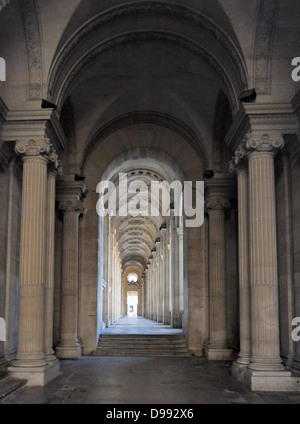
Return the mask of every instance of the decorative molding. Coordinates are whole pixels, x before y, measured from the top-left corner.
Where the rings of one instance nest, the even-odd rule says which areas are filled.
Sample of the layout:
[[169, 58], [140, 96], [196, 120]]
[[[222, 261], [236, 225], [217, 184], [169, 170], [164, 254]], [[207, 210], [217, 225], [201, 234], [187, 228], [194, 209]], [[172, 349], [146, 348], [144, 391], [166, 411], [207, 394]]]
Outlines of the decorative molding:
[[21, 11], [26, 48], [27, 69], [28, 77], [28, 100], [42, 100], [42, 56], [39, 24], [35, 0], [23, 0], [19, 2]]
[[60, 208], [58, 209], [64, 213], [67, 212], [74, 212], [80, 214], [84, 213], [83, 212], [83, 208], [81, 200], [62, 200], [59, 204], [58, 208]]
[[218, 210], [231, 207], [231, 200], [236, 199], [237, 195], [237, 185], [236, 178], [231, 175], [225, 177], [215, 178], [206, 181], [205, 196], [205, 207], [206, 211], [213, 210]]
[[223, 210], [229, 208], [230, 208], [231, 204], [229, 200], [221, 197], [211, 197], [213, 198], [209, 198], [206, 202], [206, 208], [208, 211], [213, 210]]
[[272, 80], [271, 71], [272, 51], [274, 30], [276, 26], [276, 19], [279, 6], [279, 0], [262, 0], [259, 11], [259, 15], [257, 21], [256, 38], [255, 42], [254, 59], [255, 68], [254, 73], [255, 81], [254, 85], [258, 94], [265, 95], [271, 94], [271, 84]]
[[43, 110], [19, 111], [8, 111], [6, 114], [6, 118], [2, 129], [1, 138], [6, 141], [14, 141], [20, 138], [28, 138], [39, 139], [45, 137], [49, 138], [57, 153], [59, 153], [65, 149], [67, 145], [67, 141], [57, 116], [52, 109]]
[[233, 122], [225, 138], [225, 143], [234, 151], [238, 150], [240, 145], [244, 140], [247, 134], [251, 132], [266, 133], [273, 133], [277, 132], [285, 135], [299, 133], [299, 122], [296, 113], [296, 106], [289, 104], [245, 104], [239, 112]]
[[30, 139], [18, 140], [16, 143], [15, 148], [15, 152], [19, 155], [26, 157], [43, 156], [47, 158], [48, 159], [51, 152], [51, 145], [48, 139], [44, 138], [45, 139], [36, 140]]
[[73, 202], [81, 201], [87, 196], [88, 192], [87, 186], [81, 181], [73, 181], [69, 182], [65, 181], [59, 181], [57, 184], [57, 200], [63, 203], [70, 201]]
[[235, 152], [235, 156], [232, 159], [229, 164], [229, 171], [231, 174], [236, 173], [243, 170], [247, 170], [248, 168], [248, 164], [246, 160], [247, 156], [247, 151], [243, 144], [241, 145], [239, 149]]
[[245, 143], [245, 147], [250, 153], [250, 154], [255, 152], [260, 153], [274, 153], [278, 150], [284, 147], [284, 141], [283, 136], [279, 133], [269, 133], [259, 134], [251, 133], [246, 136]]

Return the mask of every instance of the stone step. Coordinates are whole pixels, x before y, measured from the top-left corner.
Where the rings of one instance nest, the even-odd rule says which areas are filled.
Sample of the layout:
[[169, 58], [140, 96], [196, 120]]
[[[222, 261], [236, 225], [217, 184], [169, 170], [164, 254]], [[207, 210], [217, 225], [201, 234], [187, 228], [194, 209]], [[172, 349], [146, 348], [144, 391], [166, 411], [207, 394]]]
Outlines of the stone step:
[[171, 339], [178, 340], [185, 339], [184, 335], [181, 334], [177, 335], [178, 334], [172, 335], [164, 335], [152, 334], [154, 335], [146, 334], [118, 334], [101, 334], [101, 339], [138, 339], [142, 338], [151, 340], [152, 339], [165, 339], [169, 340]]
[[181, 334], [163, 335], [148, 335], [140, 334], [132, 335], [124, 334], [120, 335], [114, 334], [110, 335], [110, 334], [100, 336], [97, 350], [93, 354], [97, 356], [149, 356], [158, 357], [162, 356], [166, 357], [175, 356], [180, 357], [191, 356], [188, 350], [185, 338], [182, 332]]
[[13, 378], [8, 374], [7, 376], [0, 380], [0, 403], [2, 402], [21, 388], [26, 385], [27, 381], [25, 380], [21, 380]]
[[192, 355], [188, 352], [165, 352], [159, 351], [155, 352], [147, 351], [143, 351], [139, 352], [135, 351], [129, 352], [125, 352], [113, 350], [114, 351], [106, 351], [98, 350], [94, 352], [93, 351], [93, 356], [109, 356], [140, 357], [189, 357]]
[[145, 350], [153, 352], [166, 351], [183, 352], [187, 352], [188, 350], [186, 346], [184, 347], [179, 347], [173, 348], [169, 346], [166, 345], [157, 347], [139, 346], [109, 346], [102, 345], [98, 346], [97, 350], [121, 350], [125, 352], [128, 351], [143, 351]]
[[143, 339], [139, 340], [135, 339], [131, 340], [117, 340], [119, 339], [111, 340], [106, 340], [101, 339], [100, 341], [101, 345], [105, 344], [118, 345], [138, 345], [145, 344], [148, 346], [162, 345], [166, 344], [172, 346], [178, 346], [182, 345], [185, 346], [186, 342], [182, 340], [178, 341], [172, 341], [174, 340], [169, 341], [163, 340], [145, 340]]

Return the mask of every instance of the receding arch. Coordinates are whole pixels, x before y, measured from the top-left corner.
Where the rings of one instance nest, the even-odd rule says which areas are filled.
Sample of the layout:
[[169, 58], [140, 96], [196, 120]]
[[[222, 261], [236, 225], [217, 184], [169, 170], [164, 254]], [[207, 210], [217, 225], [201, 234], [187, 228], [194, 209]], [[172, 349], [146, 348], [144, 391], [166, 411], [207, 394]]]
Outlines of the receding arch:
[[204, 141], [196, 135], [192, 129], [188, 127], [185, 123], [168, 115], [152, 111], [146, 111], [142, 112], [136, 112], [123, 115], [116, 118], [107, 123], [95, 132], [87, 143], [82, 156], [81, 167], [83, 174], [90, 156], [97, 145], [111, 134], [120, 129], [141, 124], [151, 124], [165, 127], [175, 132], [187, 141], [195, 151], [204, 170], [207, 167], [209, 162]]
[[[240, 92], [248, 87], [246, 64], [236, 36], [230, 22], [219, 3], [215, 1], [209, 12], [205, 7], [200, 10], [190, 5], [177, 3], [169, 3], [157, 1], [148, 1], [138, 2], [134, 1], [119, 4], [97, 13], [90, 19], [84, 14], [86, 21], [75, 24], [75, 17], [73, 23], [62, 37], [51, 66], [48, 81], [48, 96], [60, 109], [69, 92], [70, 88], [78, 77], [81, 71], [97, 57], [119, 46], [138, 41], [156, 41], [172, 43], [187, 50], [209, 65], [227, 88], [229, 97], [234, 111], [239, 109], [239, 99]], [[115, 31], [118, 26], [124, 29]], [[135, 25], [138, 18], [139, 26]], [[163, 18], [163, 25], [159, 22]], [[222, 14], [224, 19], [219, 19]], [[213, 13], [214, 9], [219, 12]], [[151, 16], [150, 22], [147, 17]]]

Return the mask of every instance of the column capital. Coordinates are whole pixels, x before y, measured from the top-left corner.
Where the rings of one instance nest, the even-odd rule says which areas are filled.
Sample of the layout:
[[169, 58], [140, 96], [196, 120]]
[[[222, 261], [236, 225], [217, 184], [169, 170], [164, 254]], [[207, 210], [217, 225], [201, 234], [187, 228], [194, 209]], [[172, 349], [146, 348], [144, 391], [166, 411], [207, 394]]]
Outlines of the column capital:
[[284, 140], [282, 134], [278, 132], [268, 132], [263, 133], [250, 133], [246, 135], [244, 143], [244, 147], [249, 155], [256, 153], [267, 153], [276, 154], [276, 152], [284, 147]]
[[15, 152], [19, 155], [21, 155], [23, 159], [29, 157], [44, 157], [48, 160], [50, 160], [50, 155], [53, 160], [53, 153], [51, 144], [48, 138], [41, 138], [39, 139], [31, 139], [17, 140], [15, 146]]
[[247, 154], [248, 152], [244, 145], [241, 145], [239, 149], [236, 151], [234, 156], [230, 162], [229, 163], [229, 172], [232, 174], [242, 172], [244, 172], [248, 170]]
[[230, 202], [228, 199], [219, 197], [212, 197], [214, 198], [209, 198], [206, 202], [206, 208], [208, 211], [208, 212], [212, 210], [224, 210], [230, 207]]
[[64, 212], [75, 212], [79, 214], [82, 214], [83, 212], [83, 208], [81, 200], [61, 200], [58, 207], [60, 211]]

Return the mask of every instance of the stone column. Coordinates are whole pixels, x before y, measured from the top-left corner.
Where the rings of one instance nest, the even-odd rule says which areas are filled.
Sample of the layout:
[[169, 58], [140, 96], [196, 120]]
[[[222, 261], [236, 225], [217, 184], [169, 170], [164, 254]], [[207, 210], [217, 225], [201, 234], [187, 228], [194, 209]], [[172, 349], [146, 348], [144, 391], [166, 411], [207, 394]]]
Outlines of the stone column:
[[78, 238], [79, 216], [83, 213], [82, 203], [82, 199], [86, 193], [86, 187], [81, 183], [62, 183], [59, 187], [58, 199], [60, 200], [59, 208], [63, 214], [63, 230], [62, 275], [61, 300], [61, 320], [60, 343], [56, 350], [57, 357], [64, 359], [78, 359], [81, 355], [81, 347], [78, 340], [78, 245]]
[[236, 368], [243, 368], [248, 366], [250, 362], [251, 350], [251, 339], [250, 294], [250, 280], [249, 257], [249, 188], [248, 167], [246, 162], [241, 160], [244, 155], [237, 152], [236, 157], [231, 164], [231, 172], [236, 172], [238, 177], [238, 225], [239, 231], [238, 235], [239, 261], [239, 298], [240, 320], [240, 352], [237, 360], [233, 365], [234, 373]]
[[159, 322], [159, 318], [160, 300], [160, 291], [159, 282], [160, 284], [159, 277], [160, 275], [159, 270], [159, 246], [157, 246], [156, 263], [155, 271], [156, 285], [156, 321]]
[[153, 289], [152, 302], [152, 311], [153, 311], [152, 315], [152, 319], [153, 321], [157, 321], [157, 264], [157, 252], [155, 248], [153, 249], [152, 250], [153, 259], [152, 268], [152, 285]]
[[56, 185], [56, 176], [62, 174], [60, 167], [57, 171], [54, 167], [48, 171], [47, 188], [47, 217], [46, 232], [47, 236], [46, 245], [46, 270], [45, 293], [45, 344], [44, 349], [46, 361], [52, 363], [58, 362], [53, 349], [53, 313], [54, 303], [53, 305], [54, 297], [54, 255], [55, 233], [55, 207]]
[[149, 261], [146, 273], [146, 278], [147, 296], [147, 314], [146, 318], [149, 319], [150, 319], [150, 302], [151, 298], [150, 283], [150, 263]]
[[163, 294], [162, 292], [163, 300], [163, 324], [168, 325], [170, 324], [170, 319], [169, 314], [170, 316], [169, 295], [169, 255], [167, 235], [167, 228], [165, 224], [161, 228], [162, 251], [163, 258], [162, 267], [162, 274]]
[[179, 251], [178, 246], [178, 238], [174, 213], [174, 210], [171, 210], [171, 217], [170, 221], [171, 231], [171, 238], [170, 245], [171, 243], [170, 252], [170, 271], [171, 285], [170, 289], [171, 297], [171, 324], [172, 328], [182, 328], [182, 322], [180, 310], [180, 303], [179, 280], [179, 259], [178, 255]]
[[250, 364], [243, 381], [253, 390], [299, 390], [299, 384], [290, 377], [291, 373], [284, 370], [280, 355], [278, 280], [277, 249], [276, 216], [274, 157], [279, 148], [283, 147], [284, 143], [281, 134], [248, 134], [246, 142], [246, 148], [248, 151], [249, 165], [250, 235], [250, 267], [251, 289], [251, 341], [252, 351]]
[[110, 277], [109, 282], [109, 324], [112, 325], [113, 321], [113, 266], [114, 262], [113, 247], [113, 242], [114, 244], [113, 238], [113, 234], [111, 234], [110, 237], [110, 248], [109, 253], [110, 261], [109, 259], [110, 266], [109, 270], [110, 268], [109, 277]]
[[206, 358], [209, 360], [232, 360], [232, 350], [228, 349], [227, 336], [227, 322], [226, 287], [225, 252], [226, 247], [225, 238], [225, 209], [230, 206], [227, 198], [219, 197], [220, 193], [216, 193], [209, 196], [207, 203], [207, 207], [209, 215], [209, 308], [209, 325], [210, 335], [208, 347], [206, 351]]
[[45, 299], [45, 263], [46, 241], [47, 181], [47, 168], [52, 148], [47, 138], [40, 140], [32, 140], [18, 141], [15, 147], [16, 153], [22, 155], [23, 165], [22, 207], [20, 253], [19, 313], [18, 318], [18, 349], [16, 358], [10, 370], [15, 378], [24, 378], [28, 380], [28, 385], [36, 385], [43, 386], [56, 376], [55, 371], [46, 361], [44, 351]]
[[295, 294], [294, 263], [293, 252], [294, 248], [293, 231], [292, 197], [291, 188], [290, 159], [287, 154], [283, 154], [281, 160], [281, 164], [283, 175], [284, 217], [284, 221], [285, 235], [283, 245], [286, 251], [286, 255], [283, 261], [286, 271], [286, 284], [281, 291], [281, 295], [286, 301], [286, 327], [288, 341], [286, 351], [281, 353], [286, 356], [286, 362], [285, 364], [287, 369], [291, 369], [295, 354], [295, 346], [291, 336], [290, 335], [293, 329], [292, 324], [293, 317], [297, 317], [294, 306]]
[[177, 228], [178, 248], [178, 273], [179, 295], [179, 305], [180, 313], [183, 314], [184, 310], [184, 304], [183, 299], [184, 295], [183, 291], [184, 279], [184, 248], [183, 244], [184, 236], [183, 227], [183, 223], [181, 223], [181, 225]]
[[151, 255], [149, 259], [150, 265], [149, 271], [150, 277], [150, 282], [149, 286], [150, 292], [150, 314], [149, 319], [152, 320], [153, 320], [154, 311], [153, 310], [153, 301], [154, 293], [153, 276], [153, 256]]
[[157, 304], [158, 314], [157, 321], [160, 323], [164, 322], [163, 321], [163, 287], [162, 266], [162, 249], [161, 238], [156, 239], [157, 257]]

